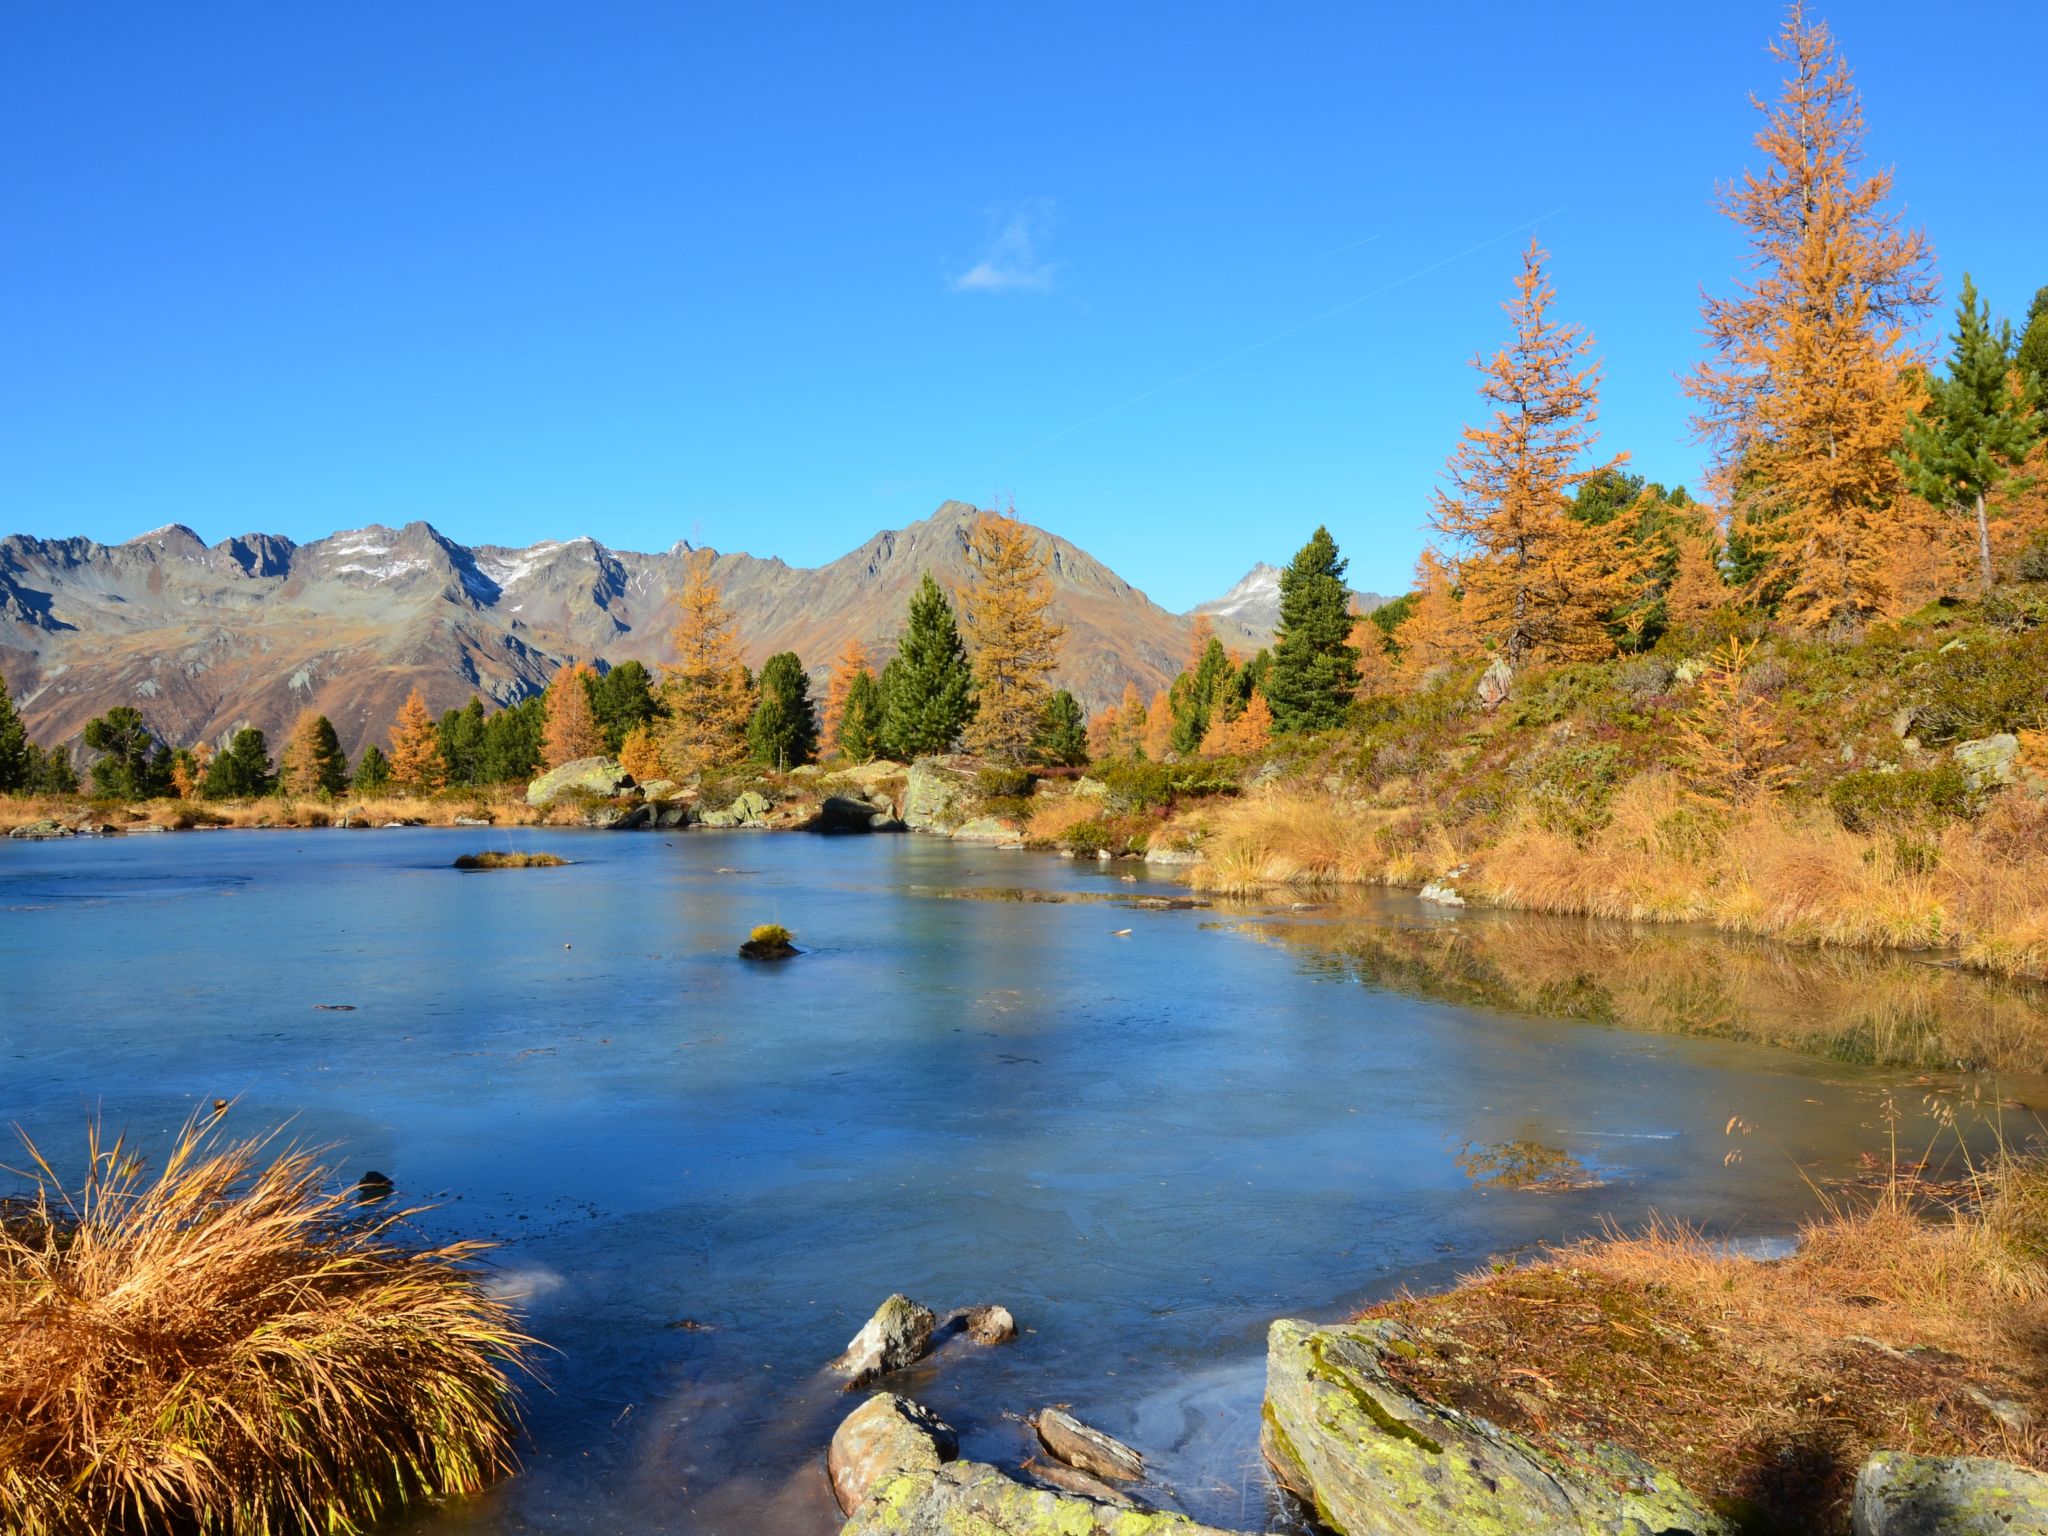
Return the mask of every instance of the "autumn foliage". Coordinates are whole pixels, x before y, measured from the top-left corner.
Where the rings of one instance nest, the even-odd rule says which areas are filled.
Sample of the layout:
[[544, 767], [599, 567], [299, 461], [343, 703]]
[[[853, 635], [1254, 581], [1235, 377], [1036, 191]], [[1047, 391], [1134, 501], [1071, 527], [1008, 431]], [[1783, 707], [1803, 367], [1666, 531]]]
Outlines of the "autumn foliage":
[[746, 728], [754, 707], [754, 690], [741, 657], [733, 622], [712, 574], [712, 553], [698, 550], [690, 559], [684, 585], [676, 597], [677, 618], [671, 636], [678, 658], [664, 678], [662, 694], [670, 715], [661, 753], [670, 775], [679, 779], [742, 760], [747, 751]]
[[871, 659], [864, 645], [857, 637], [848, 641], [835, 662], [827, 686], [820, 722], [820, 738], [827, 750], [837, 747], [846, 713], [848, 699], [859, 678], [870, 673]]
[[545, 721], [542, 738], [543, 761], [549, 770], [605, 752], [603, 735], [595, 721], [590, 702], [590, 685], [596, 680], [594, 671], [581, 663], [573, 663], [558, 669], [544, 695]]
[[436, 722], [419, 689], [415, 688], [409, 694], [399, 713], [389, 738], [389, 780], [392, 787], [404, 794], [428, 794], [440, 789], [446, 781], [446, 767], [440, 748]]
[[1047, 555], [1034, 531], [1013, 517], [985, 511], [975, 522], [969, 535], [974, 577], [961, 595], [965, 633], [970, 647], [976, 703], [974, 714], [962, 734], [967, 749], [1006, 762], [1021, 762], [1027, 756], [1051, 692], [1050, 676], [1058, 661], [1058, 644], [1065, 631], [1048, 617], [1052, 594]]

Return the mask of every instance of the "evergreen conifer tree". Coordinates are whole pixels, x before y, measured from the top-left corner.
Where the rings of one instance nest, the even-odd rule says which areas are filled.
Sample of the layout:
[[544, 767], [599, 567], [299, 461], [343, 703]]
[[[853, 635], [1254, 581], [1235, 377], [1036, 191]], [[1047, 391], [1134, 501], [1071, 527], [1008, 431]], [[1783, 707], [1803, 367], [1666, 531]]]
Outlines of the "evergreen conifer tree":
[[602, 739], [602, 750], [616, 756], [621, 750], [625, 736], [634, 728], [652, 723], [657, 713], [652, 677], [645, 665], [636, 660], [626, 660], [588, 683], [592, 715]]
[[479, 783], [502, 784], [528, 781], [539, 771], [543, 758], [542, 743], [545, 726], [545, 696], [535, 695], [491, 715], [485, 723], [479, 763]]
[[972, 674], [951, 603], [928, 571], [911, 599], [898, 654], [884, 674], [886, 713], [883, 735], [892, 754], [907, 759], [951, 751], [973, 713]]
[[2048, 287], [2042, 287], [2035, 293], [2020, 333], [2014, 361], [2024, 377], [2030, 378], [2042, 398], [2048, 398]]
[[772, 768], [785, 769], [812, 761], [816, 754], [818, 731], [816, 713], [810, 697], [808, 678], [799, 657], [791, 651], [773, 655], [765, 662], [759, 681], [759, 699], [747, 729], [748, 752], [754, 760]]
[[364, 795], [380, 794], [390, 787], [391, 773], [389, 759], [382, 749], [373, 742], [364, 747], [352, 777], [353, 787], [356, 793]]
[[37, 792], [51, 794], [76, 794], [80, 786], [71, 749], [61, 744], [42, 751], [31, 746], [31, 788]]
[[137, 709], [126, 705], [114, 707], [86, 724], [83, 734], [84, 745], [101, 755], [92, 765], [91, 775], [96, 793], [131, 799], [149, 798], [169, 793], [170, 753], [160, 745]]
[[1231, 673], [1231, 662], [1222, 641], [1210, 633], [1201, 637], [1202, 643], [1192, 667], [1177, 678], [1170, 696], [1174, 719], [1171, 743], [1172, 749], [1186, 756], [1198, 752], [1210, 726], [1211, 709], [1219, 680]]
[[1347, 564], [1326, 528], [1320, 526], [1281, 574], [1280, 625], [1263, 691], [1276, 728], [1283, 732], [1323, 729], [1339, 724], [1357, 688], [1356, 654], [1348, 643], [1351, 624], [1350, 595], [1342, 580]]
[[482, 759], [486, 717], [480, 697], [473, 694], [467, 705], [444, 713], [437, 726], [437, 739], [446, 771], [446, 782], [451, 785], [470, 786], [483, 782]]
[[1988, 596], [1995, 585], [1987, 498], [2018, 471], [2039, 435], [2036, 380], [2025, 376], [2018, 391], [2011, 386], [2011, 328], [2003, 323], [1994, 328], [1969, 275], [1965, 274], [1956, 314], [1955, 342], [1947, 377], [1927, 379], [1928, 405], [1908, 422], [1899, 461], [1914, 491], [1933, 505], [1974, 514], [1982, 591]]
[[850, 680], [845, 691], [835, 744], [842, 755], [853, 763], [860, 764], [872, 761], [883, 750], [881, 735], [884, 709], [881, 687], [874, 674], [863, 667]]
[[15, 793], [28, 788], [35, 765], [25, 727], [4, 684], [0, 682], [0, 792]]
[[1088, 761], [1087, 723], [1081, 706], [1068, 689], [1059, 689], [1047, 700], [1041, 715], [1032, 750], [1033, 759], [1043, 764], [1055, 766], [1081, 766]]
[[227, 749], [216, 755], [208, 765], [201, 792], [208, 798], [252, 798], [267, 794], [277, 786], [264, 735], [260, 729], [245, 727], [235, 732]]

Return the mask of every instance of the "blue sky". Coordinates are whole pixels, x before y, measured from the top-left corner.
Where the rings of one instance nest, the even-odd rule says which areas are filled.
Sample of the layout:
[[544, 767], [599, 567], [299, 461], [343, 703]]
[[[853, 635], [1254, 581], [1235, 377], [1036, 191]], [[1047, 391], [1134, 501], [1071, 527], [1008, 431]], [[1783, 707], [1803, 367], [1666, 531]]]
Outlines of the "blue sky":
[[[1748, 92], [1773, 90], [1776, 4], [1618, 5], [526, 6], [502, 3], [124, 6], [1, 3], [0, 35], [0, 530], [117, 540], [177, 519], [210, 540], [254, 529], [309, 539], [343, 526], [426, 518], [461, 541], [515, 543], [587, 533], [621, 548], [694, 540], [813, 565], [953, 498], [1014, 497], [1019, 513], [1074, 539], [1174, 609], [1218, 593], [1256, 559], [1284, 560], [1319, 520], [1332, 527], [1362, 587], [1400, 590], [1419, 548], [1429, 491], [1475, 402], [1470, 356], [1499, 342], [1517, 248], [1533, 226], [1553, 253], [1560, 314], [1590, 324], [1606, 362], [1605, 443], [1667, 483], [1699, 473], [1675, 377], [1697, 356], [1697, 291], [1740, 270], [1741, 246], [1709, 205], [1714, 185], [1753, 160]], [[1968, 267], [1996, 309], [2016, 315], [2048, 277], [2048, 203], [2033, 65], [2048, 54], [2048, 6], [1965, 2], [1939, 17], [1899, 2], [1823, 6], [1864, 89], [1874, 161], [1897, 165], [1902, 203], [1933, 235], [1947, 296]]]

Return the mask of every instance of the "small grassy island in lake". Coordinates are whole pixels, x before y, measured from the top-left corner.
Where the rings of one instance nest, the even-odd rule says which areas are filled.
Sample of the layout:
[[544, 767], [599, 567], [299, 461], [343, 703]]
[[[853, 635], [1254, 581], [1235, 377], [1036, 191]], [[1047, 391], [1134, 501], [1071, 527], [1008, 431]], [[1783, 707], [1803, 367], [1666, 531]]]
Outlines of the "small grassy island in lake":
[[491, 870], [564, 867], [569, 861], [553, 854], [541, 852], [487, 851], [459, 856], [452, 867], [464, 870]]

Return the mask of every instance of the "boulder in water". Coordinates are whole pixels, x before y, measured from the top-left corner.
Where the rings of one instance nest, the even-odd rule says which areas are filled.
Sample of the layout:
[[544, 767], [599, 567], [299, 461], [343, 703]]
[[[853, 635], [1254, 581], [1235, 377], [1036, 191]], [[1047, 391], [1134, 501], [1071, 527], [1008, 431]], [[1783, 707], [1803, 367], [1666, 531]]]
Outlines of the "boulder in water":
[[1144, 1478], [1145, 1466], [1141, 1455], [1115, 1439], [1085, 1424], [1063, 1410], [1050, 1408], [1040, 1411], [1032, 1424], [1045, 1449], [1064, 1463], [1097, 1477], [1125, 1481], [1136, 1481]]
[[879, 1481], [842, 1529], [843, 1536], [956, 1536], [969, 1531], [979, 1536], [1231, 1536], [1177, 1514], [1139, 1510], [1026, 1485], [987, 1464], [955, 1461], [934, 1468], [906, 1471]]
[[928, 1353], [936, 1324], [936, 1314], [899, 1293], [888, 1297], [830, 1367], [849, 1378], [846, 1390], [855, 1390], [883, 1375], [903, 1369]]

